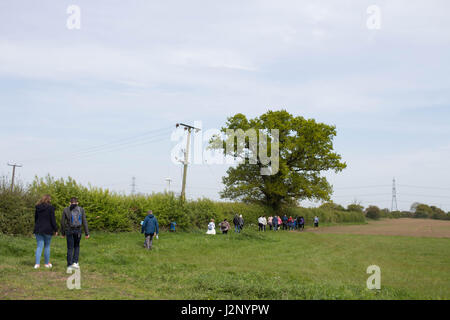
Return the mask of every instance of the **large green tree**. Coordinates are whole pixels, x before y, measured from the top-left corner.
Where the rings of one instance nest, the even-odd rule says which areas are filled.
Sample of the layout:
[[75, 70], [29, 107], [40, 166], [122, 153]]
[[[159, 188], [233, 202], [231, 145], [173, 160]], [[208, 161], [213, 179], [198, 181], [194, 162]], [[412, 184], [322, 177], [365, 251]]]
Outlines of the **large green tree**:
[[[336, 127], [317, 122], [313, 119], [306, 119], [300, 116], [294, 116], [285, 110], [279, 111], [269, 111], [259, 117], [251, 119], [240, 113], [228, 118], [225, 126], [221, 128], [222, 136], [217, 136], [210, 141], [210, 148], [223, 150], [224, 154], [230, 157], [238, 158], [242, 160], [239, 164], [230, 166], [225, 177], [223, 177], [224, 189], [220, 194], [222, 198], [241, 200], [245, 202], [257, 202], [270, 206], [276, 210], [286, 204], [293, 204], [305, 199], [314, 200], [329, 200], [333, 189], [322, 173], [329, 170], [333, 170], [337, 173], [346, 168], [346, 164], [341, 161], [341, 156], [333, 151], [333, 139], [336, 135]], [[250, 144], [251, 138], [246, 138], [240, 142], [229, 130], [239, 131], [240, 128], [243, 132], [253, 128], [259, 133], [264, 132], [268, 139], [265, 145], [260, 133], [258, 149], [252, 149]], [[272, 174], [261, 174], [263, 168], [272, 167], [259, 153], [261, 146], [264, 146], [263, 151], [270, 155], [274, 148], [278, 146], [279, 154], [279, 160], [276, 170], [272, 170]], [[234, 142], [234, 148], [228, 148], [230, 141]], [[249, 161], [248, 157], [255, 154], [254, 161]], [[278, 129], [278, 138], [274, 133], [273, 129]]]

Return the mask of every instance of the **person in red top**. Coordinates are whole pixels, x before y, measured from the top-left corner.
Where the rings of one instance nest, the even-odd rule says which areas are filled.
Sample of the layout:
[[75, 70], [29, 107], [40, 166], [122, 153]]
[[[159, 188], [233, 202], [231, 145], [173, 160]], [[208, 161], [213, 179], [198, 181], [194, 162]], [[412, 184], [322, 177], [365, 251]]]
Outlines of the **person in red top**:
[[294, 219], [290, 216], [288, 220], [289, 231], [290, 230], [294, 230]]

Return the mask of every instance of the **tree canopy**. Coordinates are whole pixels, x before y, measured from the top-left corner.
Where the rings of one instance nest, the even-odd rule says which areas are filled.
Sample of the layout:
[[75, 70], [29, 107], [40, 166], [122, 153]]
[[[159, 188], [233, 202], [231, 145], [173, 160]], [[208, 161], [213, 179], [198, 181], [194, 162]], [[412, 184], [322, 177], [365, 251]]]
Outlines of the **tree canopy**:
[[[346, 168], [345, 162], [341, 162], [341, 156], [333, 151], [333, 138], [337, 135], [335, 126], [319, 123], [312, 119], [306, 119], [300, 116], [294, 116], [285, 110], [267, 112], [258, 117], [251, 119], [240, 113], [228, 118], [225, 126], [221, 128], [222, 136], [217, 136], [210, 141], [210, 149], [221, 149], [225, 155], [242, 159], [237, 165], [231, 166], [227, 171], [227, 175], [223, 177], [224, 189], [220, 194], [222, 198], [241, 200], [245, 202], [259, 202], [278, 210], [282, 205], [296, 203], [300, 200], [329, 200], [332, 192], [332, 187], [322, 173], [329, 170], [333, 170], [337, 173]], [[250, 134], [241, 141], [232, 135], [232, 131], [240, 131], [248, 132], [253, 129], [257, 131], [259, 144], [257, 149], [252, 149], [250, 143], [252, 139]], [[274, 170], [273, 162], [268, 165], [263, 153], [273, 155], [274, 148], [277, 152], [278, 163]], [[270, 167], [273, 174], [262, 174], [262, 169]], [[231, 141], [235, 143], [233, 148], [227, 147]], [[267, 142], [262, 138], [263, 134], [267, 136]], [[253, 162], [247, 158], [253, 155]], [[273, 133], [278, 129], [278, 137]]]

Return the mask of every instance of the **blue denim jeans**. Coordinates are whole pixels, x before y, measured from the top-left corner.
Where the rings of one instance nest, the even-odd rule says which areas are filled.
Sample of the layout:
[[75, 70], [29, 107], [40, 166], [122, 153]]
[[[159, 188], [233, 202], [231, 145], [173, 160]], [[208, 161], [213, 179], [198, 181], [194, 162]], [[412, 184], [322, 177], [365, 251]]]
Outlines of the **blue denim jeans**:
[[35, 262], [36, 264], [40, 264], [41, 257], [43, 249], [44, 249], [44, 256], [45, 264], [48, 264], [50, 259], [50, 247], [52, 236], [53, 235], [39, 234], [35, 234], [35, 235], [37, 242], [37, 247], [35, 257]]

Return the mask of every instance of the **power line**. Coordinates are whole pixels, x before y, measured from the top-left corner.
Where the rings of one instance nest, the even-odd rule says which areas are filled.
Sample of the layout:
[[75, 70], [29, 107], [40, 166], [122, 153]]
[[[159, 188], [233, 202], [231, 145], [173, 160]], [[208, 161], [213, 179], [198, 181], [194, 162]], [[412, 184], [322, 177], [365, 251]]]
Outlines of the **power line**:
[[161, 137], [161, 134], [165, 134], [163, 133], [156, 135], [151, 139], [146, 141], [142, 141], [136, 144], [130, 144], [119, 146], [113, 146], [108, 149], [98, 150], [93, 152], [82, 154], [75, 154], [71, 156], [71, 159], [83, 159], [91, 157], [100, 154], [108, 152], [118, 151], [126, 149], [131, 148], [137, 147], [153, 143], [163, 141], [167, 139], [167, 136]]
[[[70, 155], [68, 155], [73, 157], [88, 154], [92, 154], [97, 153], [103, 151], [109, 151], [108, 149], [120, 147], [129, 145], [134, 146], [131, 144], [142, 142], [146, 143], [151, 142], [154, 138], [163, 134], [169, 134], [171, 129], [170, 127], [163, 127], [165, 128], [151, 130], [146, 132], [142, 134], [130, 136], [125, 138], [117, 139], [110, 142], [99, 145], [87, 147], [82, 149], [80, 149]], [[62, 157], [67, 161], [67, 152], [63, 152], [53, 155], [52, 158]], [[36, 161], [49, 159], [46, 157], [37, 157], [26, 160], [29, 161]], [[150, 141], [146, 140], [150, 138]], [[150, 137], [146, 136], [153, 135]]]
[[129, 141], [116, 144], [105, 145], [101, 147], [95, 149], [83, 151], [78, 151], [74, 154], [78, 155], [91, 154], [106, 151], [118, 149], [116, 148], [119, 147], [119, 149], [123, 146], [133, 146], [133, 144], [137, 143], [141, 143], [145, 144], [149, 141], [151, 142], [155, 137], [159, 137], [163, 135], [168, 135], [170, 132], [166, 130], [159, 133], [153, 135], [152, 137], [146, 138], [141, 141], [137, 140], [133, 141]]
[[350, 189], [354, 189], [371, 188], [378, 188], [385, 187], [389, 187], [392, 185], [370, 185], [368, 186], [361, 186], [345, 187], [341, 187], [335, 188], [333, 185], [333, 189], [338, 190]]
[[428, 189], [445, 190], [450, 190], [450, 188], [442, 187], [436, 187], [424, 186], [408, 185], [398, 184], [398, 186], [412, 188]]
[[66, 154], [58, 160], [55, 160], [55, 162], [67, 161], [74, 160], [81, 160], [85, 159], [104, 153], [108, 152], [119, 151], [130, 148], [137, 147], [149, 144], [163, 141], [167, 139], [167, 136], [161, 137], [162, 132], [161, 134], [155, 136], [151, 139], [146, 141], [140, 141], [140, 143], [135, 144], [131, 144], [119, 146], [112, 146], [108, 149], [99, 150], [88, 153], [82, 154], [76, 153], [70, 154]]

